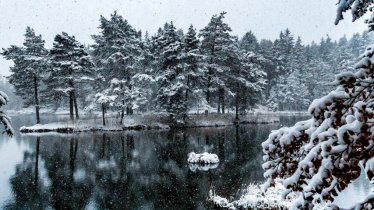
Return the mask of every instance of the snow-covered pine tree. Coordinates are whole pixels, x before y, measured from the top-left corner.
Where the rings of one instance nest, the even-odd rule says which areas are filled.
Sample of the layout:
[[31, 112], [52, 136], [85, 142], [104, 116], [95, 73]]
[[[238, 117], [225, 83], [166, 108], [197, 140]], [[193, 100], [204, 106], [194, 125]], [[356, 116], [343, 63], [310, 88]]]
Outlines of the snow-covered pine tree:
[[266, 74], [264, 70], [264, 66], [270, 61], [261, 55], [261, 54], [249, 51], [250, 52], [238, 52], [238, 60], [232, 59], [232, 60], [237, 62], [239, 65], [232, 76], [236, 86], [235, 96], [235, 100], [236, 120], [239, 120], [239, 112], [245, 113], [247, 109], [252, 108], [256, 103], [260, 103], [267, 83], [266, 78]]
[[240, 49], [244, 51], [251, 51], [256, 53], [258, 52], [260, 47], [258, 41], [256, 37], [253, 33], [254, 32], [250, 31], [246, 33], [245, 34], [240, 41]]
[[[203, 77], [205, 73], [200, 65], [201, 57], [199, 50], [199, 41], [197, 37], [196, 31], [192, 25], [191, 25], [188, 30], [184, 37], [183, 42], [183, 50], [182, 59], [184, 67], [184, 72], [186, 79], [186, 89], [185, 91], [186, 109], [191, 106], [195, 106], [202, 101], [206, 101], [203, 98], [202, 92], [200, 91], [204, 84]], [[191, 99], [195, 99], [193, 103]]]
[[121, 90], [117, 98], [123, 103], [120, 108], [121, 114], [121, 124], [123, 120], [126, 109], [126, 114], [132, 114], [134, 105], [131, 97], [132, 96], [125, 94], [133, 89], [132, 77], [138, 72], [137, 68], [141, 55], [140, 34], [121, 16], [115, 11], [111, 16], [109, 20], [102, 16], [100, 17], [100, 27], [101, 31], [100, 35], [94, 35], [92, 36], [95, 42], [93, 46], [93, 55], [95, 58], [95, 62], [99, 72], [103, 75], [108, 87], [113, 79], [117, 79], [120, 83], [119, 87]]
[[336, 74], [348, 71], [353, 71], [354, 69], [354, 64], [356, 56], [354, 56], [350, 50], [346, 36], [344, 36], [339, 40], [338, 45], [336, 51], [337, 54], [335, 60], [336, 58], [337, 67], [336, 71], [334, 73]]
[[[4, 127], [4, 132], [2, 133], [6, 133], [8, 136], [12, 136], [14, 133], [13, 129], [11, 125], [11, 121], [10, 119], [4, 111], [0, 110], [0, 120]], [[4, 93], [5, 92], [0, 91], [0, 107], [1, 107], [7, 104], [9, 100], [8, 96]]]
[[[356, 73], [346, 72], [337, 75], [334, 83], [338, 88], [321, 98], [314, 100], [308, 109], [313, 119], [300, 122], [289, 128], [285, 127], [271, 133], [268, 138], [262, 145], [265, 154], [263, 167], [265, 171], [264, 175], [267, 179], [265, 188], [274, 185], [275, 178], [281, 178], [286, 189], [285, 194], [295, 191], [300, 193], [293, 205], [293, 209], [312, 209], [315, 203], [322, 200], [330, 202], [354, 180], [360, 176], [361, 169], [360, 165], [364, 167], [367, 177], [372, 180], [374, 179], [374, 96], [374, 66], [373, 62], [374, 46], [369, 46], [356, 65]], [[352, 8], [353, 18], [360, 18], [367, 11], [367, 7], [372, 5], [373, 1], [360, 1], [340, 0], [339, 5], [337, 22], [342, 18], [342, 12]], [[364, 201], [355, 205], [352, 209], [372, 210], [374, 206], [374, 196], [372, 193]], [[332, 210], [338, 208], [330, 203]], [[354, 3], [355, 7], [350, 7]]]
[[212, 104], [211, 97], [212, 93], [216, 93], [218, 97], [217, 111], [224, 113], [225, 111], [225, 87], [226, 89], [225, 80], [225, 74], [228, 74], [230, 67], [226, 65], [229, 63], [228, 59], [228, 55], [233, 53], [235, 41], [234, 37], [230, 35], [231, 29], [227, 23], [223, 22], [226, 12], [223, 12], [218, 15], [214, 15], [211, 19], [207, 26], [203, 28], [200, 32], [199, 37], [202, 37], [202, 41], [200, 49], [204, 56], [204, 63], [207, 70], [206, 76], [206, 100], [208, 104]]
[[186, 77], [183, 66], [182, 57], [182, 50], [183, 46], [181, 41], [182, 37], [179, 36], [172, 22], [165, 24], [164, 28], [157, 36], [153, 37], [154, 46], [158, 52], [157, 58], [158, 66], [156, 73], [157, 75], [156, 80], [158, 84], [157, 98], [156, 98], [160, 108], [166, 111], [170, 117], [170, 122], [174, 122], [183, 118], [187, 111], [185, 95], [186, 91]]
[[299, 36], [295, 43], [291, 59], [291, 69], [292, 73], [288, 76], [287, 81], [286, 99], [289, 98], [295, 102], [287, 101], [288, 105], [287, 109], [292, 110], [306, 110], [311, 101], [308, 97], [310, 95], [307, 87], [305, 84], [312, 78], [310, 72], [308, 72], [309, 69], [304, 67], [308, 66], [307, 60], [305, 52], [305, 48], [302, 44], [301, 38]]
[[285, 80], [280, 78], [282, 76], [288, 75], [292, 72], [291, 61], [293, 50], [294, 44], [294, 40], [293, 36], [289, 30], [289, 29], [284, 30], [286, 31], [281, 31], [278, 39], [275, 40], [271, 49], [271, 53], [266, 53], [269, 60], [271, 60], [273, 65], [269, 66], [271, 67], [266, 69], [268, 83], [267, 88], [268, 103], [274, 99], [270, 99], [271, 95], [272, 89], [274, 89], [276, 85], [283, 85], [280, 83], [285, 83]]
[[74, 121], [74, 109], [75, 111], [75, 118], [79, 118], [77, 98], [79, 93], [78, 84], [90, 85], [94, 79], [96, 72], [91, 58], [85, 50], [84, 46], [77, 41], [74, 36], [70, 36], [64, 32], [55, 36], [53, 47], [50, 52], [52, 68], [47, 79], [47, 90], [51, 91], [55, 94], [63, 94], [69, 98], [70, 119]]
[[11, 74], [9, 77], [9, 81], [15, 88], [17, 96], [18, 94], [24, 101], [24, 105], [27, 107], [31, 105], [35, 105], [36, 115], [36, 123], [40, 123], [40, 117], [39, 113], [40, 107], [40, 88], [42, 79], [48, 67], [47, 57], [48, 51], [44, 48], [45, 41], [43, 40], [41, 35], [36, 35], [33, 29], [27, 26], [25, 36], [25, 40], [22, 47], [14, 46], [3, 50], [2, 55], [7, 59], [13, 61], [14, 65], [10, 69]]

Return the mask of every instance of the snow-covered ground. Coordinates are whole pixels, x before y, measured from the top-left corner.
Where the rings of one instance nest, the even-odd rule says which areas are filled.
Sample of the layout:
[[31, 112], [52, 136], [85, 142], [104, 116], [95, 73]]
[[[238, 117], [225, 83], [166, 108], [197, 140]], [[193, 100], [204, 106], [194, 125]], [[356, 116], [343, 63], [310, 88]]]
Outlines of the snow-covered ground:
[[[24, 126], [19, 129], [23, 133], [39, 133], [50, 132], [67, 133], [78, 132], [101, 131], [112, 131], [135, 130], [164, 129], [168, 129], [175, 125], [170, 125], [168, 121], [169, 117], [165, 114], [155, 113], [128, 115], [125, 116], [122, 125], [118, 124], [120, 120], [117, 113], [108, 113], [106, 120], [106, 126], [102, 126], [102, 120], [100, 115], [96, 113], [87, 114], [81, 113], [81, 119], [75, 121], [63, 120], [60, 122], [53, 122], [45, 124], [38, 124], [31, 126]], [[240, 121], [235, 122], [235, 114], [226, 114], [190, 115], [186, 121], [186, 123], [177, 126], [190, 127], [207, 127], [230, 126], [235, 124], [233, 123], [248, 124], [266, 124], [279, 122], [279, 117], [272, 115], [240, 115]]]
[[[270, 188], [265, 192], [262, 191], [259, 185], [250, 184], [239, 199], [234, 201], [230, 201], [226, 198], [224, 198], [218, 195], [212, 190], [210, 189], [209, 198], [213, 203], [216, 207], [224, 209], [231, 209], [229, 210], [238, 209], [284, 209], [288, 209], [291, 207], [292, 203], [297, 197], [297, 195], [293, 193], [289, 194], [284, 200], [283, 195], [282, 195], [285, 189], [279, 180], [275, 185], [275, 186]], [[326, 210], [328, 209], [325, 205], [321, 204], [316, 204], [313, 210]]]
[[117, 125], [101, 126], [103, 125], [86, 123], [83, 121], [78, 121], [76, 122], [70, 122], [64, 123], [60, 122], [56, 123], [41, 124], [37, 124], [32, 126], [24, 126], [20, 128], [20, 133], [43, 133], [48, 132], [67, 133], [84, 132], [105, 131], [109, 131], [116, 132], [114, 131], [135, 130], [139, 130], [162, 129], [169, 129], [169, 126], [161, 124], [156, 124], [158, 125], [152, 124], [148, 125], [138, 124], [124, 124], [123, 126]]
[[215, 154], [205, 152], [200, 154], [194, 153], [196, 152], [192, 152], [188, 154], [188, 159], [186, 160], [190, 163], [210, 164], [215, 164], [219, 163], [219, 159], [217, 155]]
[[[250, 184], [242, 193], [240, 197], [236, 200], [229, 200], [216, 194], [213, 189], [210, 191], [209, 198], [212, 203], [217, 207], [223, 209], [289, 209], [292, 207], [292, 203], [298, 199], [298, 194], [291, 192], [285, 199], [284, 196], [285, 188], [280, 179], [275, 179], [275, 187], [271, 187], [265, 192], [262, 191], [263, 185]], [[345, 209], [354, 209], [355, 205], [373, 197], [374, 194], [369, 192], [374, 192], [373, 183], [371, 185], [364, 172], [362, 169], [360, 177], [353, 182], [345, 189], [341, 192], [339, 192], [337, 197], [335, 197], [333, 202], [329, 204], [325, 203], [315, 203], [313, 210], [325, 210], [334, 209], [331, 207]]]

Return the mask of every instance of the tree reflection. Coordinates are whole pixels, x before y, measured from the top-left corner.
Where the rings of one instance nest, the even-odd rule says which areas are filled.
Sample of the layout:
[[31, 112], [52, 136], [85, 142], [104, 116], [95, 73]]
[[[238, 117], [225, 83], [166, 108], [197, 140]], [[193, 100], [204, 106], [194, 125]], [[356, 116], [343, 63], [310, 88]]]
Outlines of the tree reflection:
[[49, 204], [49, 194], [48, 189], [44, 182], [40, 181], [39, 172], [39, 159], [40, 137], [36, 137], [36, 145], [35, 152], [25, 151], [24, 153], [23, 162], [17, 165], [15, 174], [11, 177], [10, 181], [13, 193], [14, 193], [14, 200], [10, 203], [5, 206], [6, 209], [42, 209], [46, 208]]
[[[129, 132], [117, 133], [87, 133], [64, 136], [56, 136], [48, 137], [48, 143], [41, 141], [39, 136], [34, 144], [33, 152], [25, 152], [23, 162], [17, 165], [16, 172], [11, 181], [15, 197], [7, 206], [8, 208], [23, 209], [23, 207], [65, 209], [82, 209], [86, 208], [107, 209], [210, 209], [207, 199], [210, 190], [213, 186], [222, 196], [235, 194], [242, 185], [262, 179], [261, 152], [260, 140], [267, 132], [248, 132], [248, 127], [237, 126], [224, 128], [207, 128], [183, 130]], [[217, 153], [221, 161], [217, 168], [212, 168], [206, 171], [202, 170], [191, 171], [188, 166], [187, 159], [187, 154], [192, 151]]]
[[47, 150], [45, 156], [46, 162], [46, 166], [48, 175], [51, 180], [51, 198], [52, 196], [51, 205], [56, 209], [81, 209], [87, 205], [89, 199], [92, 192], [93, 185], [91, 181], [88, 177], [81, 177], [75, 181], [74, 177], [74, 173], [76, 169], [76, 163], [78, 148], [78, 139], [72, 137], [67, 140], [71, 143], [69, 144], [63, 144], [66, 142], [57, 143], [59, 149], [54, 149], [52, 153], [48, 153]]

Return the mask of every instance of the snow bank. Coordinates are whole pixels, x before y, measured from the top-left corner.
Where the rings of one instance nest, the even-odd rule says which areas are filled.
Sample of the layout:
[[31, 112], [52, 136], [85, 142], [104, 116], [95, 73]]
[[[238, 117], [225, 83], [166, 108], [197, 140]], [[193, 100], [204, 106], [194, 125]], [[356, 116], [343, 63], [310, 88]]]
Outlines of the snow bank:
[[190, 115], [185, 123], [179, 124], [169, 124], [169, 116], [162, 113], [150, 113], [135, 115], [131, 115], [124, 117], [122, 126], [119, 124], [120, 118], [114, 113], [108, 114], [106, 120], [106, 126], [102, 126], [102, 121], [101, 116], [91, 112], [92, 115], [84, 115], [81, 119], [74, 121], [47, 123], [49, 124], [38, 124], [31, 126], [24, 126], [20, 128], [20, 133], [44, 133], [48, 132], [61, 133], [91, 132], [98, 131], [112, 131], [135, 130], [166, 129], [170, 129], [171, 127], [184, 128], [207, 127], [231, 126], [235, 124], [266, 124], [279, 122], [279, 117], [272, 115], [241, 115], [239, 121], [235, 121], [235, 115], [231, 113], [224, 114], [194, 115]]
[[120, 127], [108, 127], [91, 125], [70, 123], [50, 123], [48, 124], [38, 124], [31, 126], [28, 127], [24, 126], [20, 128], [20, 132], [23, 133], [43, 133], [48, 132], [67, 133], [83, 132], [94, 131], [121, 131], [124, 129]]
[[21, 133], [44, 133], [48, 132], [67, 133], [89, 132], [104, 131], [116, 132], [128, 130], [141, 130], [162, 129], [166, 129], [170, 128], [166, 125], [144, 125], [140, 124], [128, 125], [119, 126], [121, 125], [114, 125], [108, 126], [96, 125], [81, 123], [56, 123], [42, 124], [38, 124], [31, 126], [26, 127], [26, 126], [21, 127], [20, 130]]
[[197, 153], [192, 152], [188, 154], [188, 160], [186, 160], [190, 163], [210, 164], [215, 164], [219, 163], [219, 159], [217, 155], [215, 154], [205, 152], [201, 154], [197, 154]]
[[[278, 179], [274, 187], [270, 187], [266, 192], [263, 192], [260, 186], [254, 184], [250, 184], [239, 199], [231, 202], [227, 199], [215, 194], [214, 190], [210, 190], [209, 195], [209, 199], [216, 207], [224, 209], [286, 209], [290, 209], [293, 201], [297, 198], [297, 194], [293, 193], [289, 194], [286, 198], [283, 198], [283, 193], [285, 189], [281, 182]], [[323, 204], [316, 204], [313, 210], [327, 210], [328, 208]]]

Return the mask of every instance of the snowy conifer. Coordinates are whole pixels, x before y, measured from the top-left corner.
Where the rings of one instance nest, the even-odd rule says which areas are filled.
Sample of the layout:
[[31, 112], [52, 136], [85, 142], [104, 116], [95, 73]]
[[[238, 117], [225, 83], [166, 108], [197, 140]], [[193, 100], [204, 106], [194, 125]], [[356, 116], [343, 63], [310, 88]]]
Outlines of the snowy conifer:
[[[184, 67], [184, 71], [186, 82], [185, 98], [187, 105], [195, 106], [202, 101], [206, 101], [203, 98], [202, 92], [200, 91], [203, 86], [204, 82], [203, 77], [205, 73], [202, 68], [200, 64], [202, 55], [201, 57], [199, 50], [199, 41], [197, 38], [196, 31], [191, 24], [188, 31], [184, 37], [183, 42], [183, 50], [182, 59]], [[194, 98], [194, 103], [190, 100]], [[187, 109], [188, 111], [188, 106]]]
[[[323, 201], [332, 202], [337, 195], [348, 186], [351, 182], [359, 177], [361, 170], [360, 165], [364, 166], [367, 177], [373, 181], [374, 175], [374, 141], [373, 137], [374, 101], [373, 65], [374, 46], [369, 46], [356, 65], [356, 73], [350, 72], [345, 72], [336, 76], [335, 81], [336, 89], [325, 96], [312, 102], [308, 111], [312, 115], [312, 119], [296, 123], [293, 127], [285, 127], [271, 133], [268, 138], [262, 145], [265, 154], [263, 167], [265, 171], [264, 175], [267, 179], [265, 188], [273, 185], [276, 178], [284, 179], [283, 184], [286, 189], [285, 195], [293, 191], [300, 192], [299, 197], [293, 204], [293, 209], [312, 209], [315, 203]], [[373, 1], [356, 1], [340, 0], [339, 5], [337, 22], [342, 18], [342, 12], [351, 8], [354, 18], [360, 18], [367, 10], [366, 6], [372, 5]], [[352, 208], [366, 210], [373, 209], [374, 197], [370, 194], [367, 199]], [[337, 209], [338, 207], [332, 205], [332, 208]], [[355, 6], [351, 7], [354, 2]]]
[[224, 108], [225, 102], [225, 93], [227, 89], [225, 91], [225, 74], [228, 74], [230, 67], [226, 65], [230, 63], [229, 58], [229, 54], [233, 54], [235, 50], [235, 42], [234, 37], [230, 36], [231, 29], [228, 24], [223, 22], [226, 12], [223, 12], [218, 15], [214, 15], [211, 19], [207, 26], [203, 28], [200, 32], [199, 36], [202, 37], [201, 50], [204, 56], [204, 61], [207, 72], [205, 76], [206, 82], [206, 99], [207, 103], [211, 104], [211, 96], [214, 92], [218, 97], [218, 112], [224, 113], [225, 107]]
[[125, 109], [127, 114], [132, 114], [134, 104], [131, 96], [125, 93], [133, 89], [133, 84], [132, 77], [137, 73], [141, 57], [142, 59], [141, 53], [140, 34], [121, 16], [115, 11], [111, 16], [109, 20], [102, 16], [100, 17], [100, 27], [101, 31], [100, 35], [96, 35], [92, 36], [95, 42], [93, 46], [93, 54], [95, 58], [95, 62], [99, 72], [103, 75], [108, 87], [113, 79], [117, 79], [120, 84], [119, 88], [121, 89], [117, 99], [122, 101], [122, 104], [120, 108], [121, 112], [121, 123], [124, 119]]
[[36, 35], [33, 29], [27, 26], [25, 36], [25, 40], [22, 47], [14, 46], [4, 50], [2, 53], [5, 58], [14, 62], [14, 66], [10, 68], [11, 74], [9, 77], [9, 81], [15, 88], [17, 95], [21, 96], [24, 101], [24, 105], [27, 107], [34, 104], [36, 111], [36, 122], [40, 124], [39, 108], [40, 110], [40, 88], [42, 79], [48, 67], [47, 57], [48, 51], [44, 47], [45, 42], [40, 35]]
[[74, 109], [77, 120], [79, 118], [77, 98], [79, 93], [78, 85], [81, 84], [89, 85], [94, 79], [96, 73], [91, 58], [85, 50], [84, 46], [77, 41], [74, 36], [70, 36], [64, 32], [61, 34], [57, 34], [54, 40], [53, 47], [50, 51], [52, 69], [47, 80], [48, 90], [52, 91], [55, 94], [63, 94], [64, 96], [68, 96], [69, 101], [70, 119], [74, 120]]
[[172, 22], [166, 24], [161, 34], [154, 38], [154, 43], [159, 51], [158, 58], [158, 67], [156, 80], [159, 87], [157, 93], [157, 100], [161, 109], [166, 110], [170, 116], [170, 120], [173, 121], [181, 119], [186, 114], [187, 110], [185, 95], [186, 91], [186, 77], [184, 73], [184, 69], [182, 63], [182, 53], [183, 45], [181, 39]]

